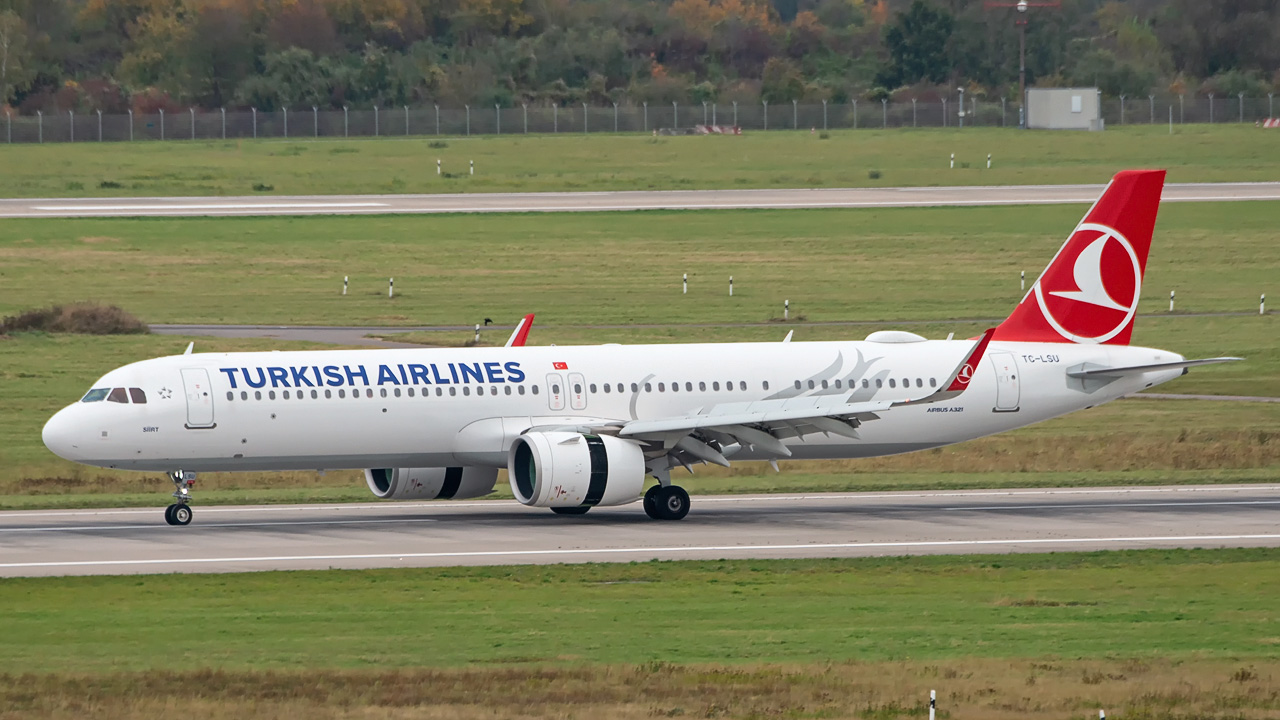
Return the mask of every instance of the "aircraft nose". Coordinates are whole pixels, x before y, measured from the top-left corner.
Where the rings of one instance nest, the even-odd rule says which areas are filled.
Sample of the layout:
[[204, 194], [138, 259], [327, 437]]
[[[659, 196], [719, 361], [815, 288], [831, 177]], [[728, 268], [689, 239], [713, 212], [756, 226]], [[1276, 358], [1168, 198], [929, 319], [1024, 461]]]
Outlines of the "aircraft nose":
[[77, 436], [75, 420], [72, 416], [72, 408], [68, 407], [57, 412], [45, 425], [42, 432], [42, 440], [48, 449], [64, 459], [75, 460], [82, 454], [78, 444], [82, 441]]

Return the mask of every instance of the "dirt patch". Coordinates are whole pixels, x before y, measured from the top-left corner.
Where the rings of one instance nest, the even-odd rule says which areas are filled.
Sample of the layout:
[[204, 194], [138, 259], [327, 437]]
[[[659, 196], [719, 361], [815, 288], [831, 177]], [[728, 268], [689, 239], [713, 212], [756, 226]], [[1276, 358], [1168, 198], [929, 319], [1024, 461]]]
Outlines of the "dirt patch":
[[89, 236], [80, 238], [81, 242], [88, 244], [117, 243], [121, 242], [119, 238], [100, 236]]
[[119, 307], [89, 303], [78, 303], [70, 305], [57, 305], [47, 308], [29, 310], [14, 316], [6, 317], [0, 325], [0, 334], [27, 331], [101, 335], [124, 334], [144, 334], [149, 332], [148, 326], [136, 317]]

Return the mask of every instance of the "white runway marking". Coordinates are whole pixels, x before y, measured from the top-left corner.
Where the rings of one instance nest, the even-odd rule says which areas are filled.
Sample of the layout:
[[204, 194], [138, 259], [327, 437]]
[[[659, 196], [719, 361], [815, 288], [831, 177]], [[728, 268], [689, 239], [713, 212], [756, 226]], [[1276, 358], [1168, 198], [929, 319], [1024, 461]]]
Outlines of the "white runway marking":
[[[317, 521], [289, 521], [275, 522], [198, 524], [199, 528], [265, 527], [288, 526], [342, 525], [381, 524], [392, 523], [400, 524], [438, 522], [434, 519], [424, 518], [396, 518], [392, 519]], [[21, 528], [0, 528], [0, 533], [78, 532], [85, 531], [106, 531], [152, 529], [158, 529], [166, 527], [157, 523], [145, 525], [90, 526], [39, 527]]]
[[237, 204], [232, 203], [204, 204], [172, 204], [150, 205], [133, 204], [123, 205], [77, 205], [33, 206], [35, 210], [63, 212], [94, 212], [105, 211], [109, 212], [146, 211], [232, 210], [327, 209], [370, 208], [388, 207], [387, 203], [361, 202], [306, 202], [304, 203], [259, 203]]
[[734, 553], [762, 551], [868, 549], [902, 549], [906, 548], [1084, 544], [1280, 540], [1280, 534], [1254, 534], [1250, 535], [1208, 535], [1087, 538], [1024, 538], [979, 540], [788, 544], [724, 546], [651, 547], [602, 548], [415, 553], [222, 557], [218, 558], [178, 558], [160, 559], [0, 563], [0, 568], [9, 569], [67, 567], [149, 566], [172, 564], [197, 564], [364, 560], [531, 557], [542, 556], [596, 556], [616, 554], [717, 552]]
[[1072, 505], [1002, 505], [963, 507], [946, 507], [940, 509], [946, 511], [980, 511], [1003, 510], [1025, 510], [1075, 508], [1080, 509], [1115, 508], [1135, 507], [1140, 508], [1217, 506], [1228, 505], [1280, 505], [1280, 501], [1255, 500], [1257, 501], [1209, 501], [1129, 503], [1096, 503]]

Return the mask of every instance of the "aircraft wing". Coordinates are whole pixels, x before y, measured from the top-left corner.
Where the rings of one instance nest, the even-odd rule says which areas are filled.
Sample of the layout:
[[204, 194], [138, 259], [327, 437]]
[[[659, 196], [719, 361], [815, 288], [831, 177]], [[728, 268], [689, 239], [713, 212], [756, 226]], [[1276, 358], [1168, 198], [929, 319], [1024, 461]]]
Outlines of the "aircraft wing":
[[721, 403], [684, 416], [626, 422], [617, 431], [618, 436], [646, 442], [654, 450], [661, 450], [678, 465], [689, 466], [689, 462], [708, 462], [728, 466], [728, 456], [744, 448], [761, 451], [775, 458], [791, 457], [791, 452], [782, 441], [813, 433], [834, 434], [852, 438], [858, 438], [857, 429], [862, 423], [879, 419], [882, 414], [904, 406], [926, 404], [953, 399], [965, 390], [991, 339], [994, 329], [985, 333], [937, 391], [917, 399], [852, 402], [841, 396], [813, 396], [739, 403]]

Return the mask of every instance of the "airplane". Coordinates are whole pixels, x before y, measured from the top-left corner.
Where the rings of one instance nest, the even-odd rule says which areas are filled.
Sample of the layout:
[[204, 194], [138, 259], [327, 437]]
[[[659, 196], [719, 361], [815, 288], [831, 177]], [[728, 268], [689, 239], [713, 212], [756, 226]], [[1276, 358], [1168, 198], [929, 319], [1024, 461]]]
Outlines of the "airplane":
[[1165, 174], [1161, 169], [1117, 173], [1007, 319], [975, 339], [934, 341], [906, 331], [878, 331], [856, 341], [759, 343], [524, 347], [530, 316], [504, 348], [329, 350], [184, 354], [135, 362], [105, 374], [81, 399], [56, 413], [43, 428], [44, 445], [62, 458], [98, 467], [166, 472], [176, 488], [164, 517], [171, 526], [191, 523], [191, 492], [197, 472], [362, 469], [372, 495], [389, 500], [464, 499], [490, 494], [503, 467], [517, 502], [567, 515], [639, 501], [649, 518], [680, 520], [690, 511], [689, 493], [672, 482], [671, 470], [700, 464], [791, 459], [862, 458], [935, 448], [1018, 428], [1110, 401], [1177, 378], [1195, 366], [1239, 360], [1230, 356], [1189, 360], [1174, 352], [1129, 345]]

